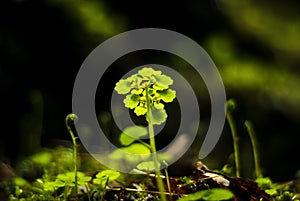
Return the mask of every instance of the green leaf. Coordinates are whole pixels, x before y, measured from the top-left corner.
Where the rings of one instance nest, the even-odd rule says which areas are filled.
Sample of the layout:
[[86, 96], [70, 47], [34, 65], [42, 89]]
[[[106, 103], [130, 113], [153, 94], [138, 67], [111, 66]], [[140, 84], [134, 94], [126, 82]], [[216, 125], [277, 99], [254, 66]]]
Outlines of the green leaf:
[[138, 116], [145, 115], [147, 113], [147, 109], [145, 107], [141, 106], [137, 106], [134, 111], [134, 113]]
[[51, 153], [46, 151], [42, 151], [44, 152], [41, 152], [34, 154], [31, 158], [32, 161], [40, 165], [45, 166], [49, 164], [52, 160], [53, 158]]
[[100, 178], [94, 178], [93, 180], [93, 184], [100, 185], [102, 189], [103, 188], [104, 188], [106, 184], [106, 181], [108, 180], [104, 180]]
[[93, 179], [93, 183], [96, 184], [100, 185], [100, 188], [104, 189], [108, 181], [109, 182], [116, 180], [120, 175], [121, 174], [117, 171], [113, 170], [104, 170], [102, 171], [97, 174], [95, 179]]
[[[137, 162], [141, 160], [145, 160], [149, 158], [151, 153], [150, 149], [146, 146], [140, 143], [134, 143], [127, 147], [123, 147], [116, 150], [109, 155], [110, 158], [114, 160], [126, 160], [129, 162]], [[128, 152], [130, 154], [125, 154], [124, 152]], [[134, 155], [136, 154], [141, 154], [139, 155]]]
[[135, 94], [137, 95], [142, 94], [142, 93], [144, 89], [142, 88], [138, 89], [131, 90], [133, 91], [130, 93]]
[[123, 146], [127, 146], [131, 144], [135, 141], [137, 140], [137, 139], [127, 135], [124, 133], [123, 132], [120, 136], [120, 142]]
[[217, 200], [227, 200], [231, 199], [234, 196], [232, 192], [228, 190], [219, 188], [213, 188], [215, 189], [211, 189], [199, 191], [195, 193], [191, 194], [188, 195], [188, 196], [178, 199], [178, 201], [188, 201], [201, 200], [199, 199], [206, 200], [210, 200], [208, 201]]
[[140, 170], [150, 171], [154, 171], [155, 169], [155, 165], [154, 161], [144, 161], [146, 162], [142, 162], [137, 165], [137, 168]]
[[157, 125], [159, 125], [165, 122], [167, 118], [167, 114], [165, 110], [166, 109], [153, 107], [151, 108], [152, 114], [152, 118], [151, 120], [152, 124]]
[[90, 181], [91, 181], [92, 177], [88, 176], [87, 176], [83, 173], [81, 172], [77, 172], [77, 179], [78, 185], [84, 185]]
[[266, 193], [272, 196], [274, 196], [278, 193], [277, 190], [278, 189], [269, 189], [265, 190]]
[[117, 93], [121, 94], [125, 94], [129, 93], [132, 88], [131, 83], [132, 82], [127, 79], [125, 80], [121, 79], [120, 81], [116, 83], [115, 89], [117, 92]]
[[153, 68], [145, 67], [144, 68], [138, 71], [138, 74], [144, 77], [154, 75], [160, 75], [161, 73], [161, 71], [155, 71]]
[[175, 90], [168, 89], [161, 91], [157, 91], [157, 94], [159, 94], [161, 99], [165, 102], [167, 103], [171, 102], [175, 99], [176, 95], [176, 91]]
[[55, 181], [45, 182], [43, 185], [43, 189], [46, 191], [54, 192], [55, 191], [59, 188], [65, 186], [65, 183], [59, 180], [57, 180]]
[[120, 172], [113, 170], [104, 170], [100, 172], [96, 175], [96, 178], [98, 178], [107, 180], [107, 177], [109, 182], [114, 180], [118, 178], [120, 176]]
[[263, 178], [258, 178], [254, 181], [257, 183], [260, 188], [265, 189], [269, 189], [271, 188], [273, 183], [272, 182], [270, 178], [266, 177], [261, 177]]
[[154, 102], [154, 107], [158, 109], [164, 108], [164, 104], [158, 102]]
[[16, 186], [23, 187], [29, 184], [28, 183], [25, 179], [24, 179], [21, 177], [15, 177], [13, 181]]
[[127, 95], [123, 102], [124, 102], [125, 106], [126, 107], [132, 109], [138, 106], [140, 98], [140, 96], [135, 94], [130, 94], [128, 95]]
[[[75, 180], [75, 176], [74, 172], [65, 172], [67, 173], [57, 175], [57, 182], [59, 182], [60, 181], [65, 183], [65, 185], [70, 186], [74, 186]], [[91, 179], [91, 177], [90, 176], [86, 176], [83, 172], [79, 172], [78, 170], [77, 175], [77, 181], [79, 185], [83, 185], [90, 181]]]
[[138, 143], [135, 143], [127, 147], [121, 148], [123, 151], [135, 154], [149, 154], [151, 153], [149, 149], [149, 148], [142, 144]]
[[57, 175], [57, 179], [58, 179], [64, 182], [68, 182], [73, 183], [71, 182], [75, 181], [75, 173], [73, 172], [68, 172], [63, 174], [59, 174]]
[[170, 86], [168, 85], [172, 85], [173, 84], [173, 80], [168, 76], [164, 75], [155, 75], [154, 77], [156, 81], [156, 82], [153, 87], [153, 88], [166, 89]]
[[124, 133], [132, 137], [138, 138], [147, 134], [148, 133], [146, 128], [141, 126], [132, 126], [125, 128], [123, 132]]
[[120, 137], [120, 141], [122, 145], [127, 146], [134, 142], [135, 141], [140, 137], [146, 135], [148, 133], [146, 128], [145, 128], [141, 126], [130, 126], [132, 127], [128, 127], [121, 133]]

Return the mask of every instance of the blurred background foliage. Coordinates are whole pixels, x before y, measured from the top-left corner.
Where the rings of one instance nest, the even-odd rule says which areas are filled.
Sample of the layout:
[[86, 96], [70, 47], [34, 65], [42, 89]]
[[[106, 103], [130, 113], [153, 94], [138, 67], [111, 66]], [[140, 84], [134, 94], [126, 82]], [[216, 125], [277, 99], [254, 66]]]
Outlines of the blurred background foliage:
[[[87, 55], [98, 45], [110, 37], [121, 32], [137, 28], [153, 27], [170, 29], [186, 35], [196, 41], [209, 53], [219, 70], [223, 80], [228, 98], [234, 98], [238, 104], [236, 118], [243, 148], [244, 175], [251, 177], [253, 165], [249, 141], [243, 127], [244, 120], [249, 119], [253, 121], [260, 143], [262, 163], [266, 175], [282, 181], [295, 178], [296, 171], [300, 169], [299, 152], [298, 146], [300, 141], [300, 73], [299, 69], [300, 55], [300, 3], [292, 0], [275, 2], [271, 1], [243, 0], [186, 1], [182, 2], [134, 1], [130, 2], [114, 0], [106, 1], [95, 1], [47, 0], [43, 1], [21, 0], [10, 1], [5, 0], [0, 2], [0, 57], [1, 127], [0, 156], [1, 160], [14, 164], [19, 158], [36, 152], [41, 147], [64, 143], [60, 140], [70, 140], [64, 124], [64, 117], [71, 112], [72, 88], [77, 72]], [[149, 63], [166, 63], [167, 57], [152, 52], [148, 54], [136, 54], [118, 62], [118, 71], [108, 72], [106, 80], [111, 82], [110, 90], [121, 75], [123, 65], [132, 67]], [[225, 125], [224, 132], [216, 148], [206, 160], [210, 167], [220, 169], [228, 160], [232, 147], [228, 125]], [[202, 101], [201, 117], [204, 113], [200, 128], [205, 131], [209, 122], [209, 99], [202, 86], [194, 90]], [[111, 132], [110, 116], [104, 111], [100, 119], [105, 120], [107, 132]], [[174, 60], [166, 64], [182, 70], [186, 64]], [[195, 78], [192, 71], [185, 71], [191, 82], [196, 86], [199, 79]], [[105, 106], [100, 106], [100, 111], [105, 110]], [[109, 95], [105, 104], [109, 104]], [[101, 96], [107, 96], [104, 92]]]

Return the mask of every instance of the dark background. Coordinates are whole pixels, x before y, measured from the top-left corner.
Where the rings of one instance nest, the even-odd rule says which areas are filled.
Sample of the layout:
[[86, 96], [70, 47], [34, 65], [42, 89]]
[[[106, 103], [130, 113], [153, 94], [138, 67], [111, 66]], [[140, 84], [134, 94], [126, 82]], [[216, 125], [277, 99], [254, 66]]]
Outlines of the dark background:
[[[299, 38], [300, 32], [299, 3], [291, 0], [283, 2], [259, 1], [188, 1], [180, 2], [134, 1], [62, 1], [51, 0], [43, 1], [17, 0], [19, 1], [0, 1], [0, 70], [1, 118], [0, 157], [3, 161], [13, 164], [22, 157], [38, 151], [40, 147], [49, 146], [56, 140], [69, 140], [69, 136], [64, 124], [65, 116], [72, 112], [71, 108], [73, 83], [80, 66], [89, 53], [102, 42], [115, 35], [131, 29], [151, 27], [169, 29], [184, 34], [197, 42], [209, 53], [219, 70], [226, 88], [227, 98], [234, 98], [239, 106], [235, 114], [242, 145], [244, 170], [244, 175], [251, 177], [253, 165], [250, 146], [243, 124], [246, 119], [250, 119], [255, 126], [260, 145], [261, 159], [265, 175], [279, 181], [291, 180], [297, 177], [296, 173], [300, 168], [299, 152], [300, 110], [300, 74], [299, 70], [300, 58], [300, 45]], [[112, 87], [122, 74], [119, 66], [131, 64], [135, 66], [150, 63], [157, 63], [184, 66], [163, 54], [148, 52], [143, 54], [137, 54], [120, 61], [115, 65], [119, 67], [114, 73], [108, 72], [106, 80]], [[226, 123], [222, 137], [215, 149], [205, 161], [212, 169], [220, 169], [227, 161], [233, 150], [229, 128]], [[209, 122], [209, 100], [205, 91], [200, 86], [196, 90], [198, 98], [203, 101], [201, 105], [202, 125], [204, 131]], [[197, 79], [191, 74], [191, 82], [197, 86]], [[98, 112], [108, 109], [101, 103]], [[109, 86], [106, 93], [111, 94]], [[104, 102], [109, 100], [103, 98]]]

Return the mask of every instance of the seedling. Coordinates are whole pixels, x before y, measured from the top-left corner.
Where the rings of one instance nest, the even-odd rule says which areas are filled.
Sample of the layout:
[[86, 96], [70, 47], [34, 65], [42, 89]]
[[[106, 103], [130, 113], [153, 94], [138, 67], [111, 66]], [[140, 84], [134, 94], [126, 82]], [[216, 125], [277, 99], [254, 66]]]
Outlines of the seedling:
[[106, 192], [106, 187], [108, 183], [117, 179], [120, 175], [120, 173], [114, 170], [103, 170], [97, 174], [95, 179], [93, 179], [93, 183], [97, 185], [99, 190], [99, 193], [101, 197], [101, 200], [103, 200], [105, 192]]
[[[158, 157], [156, 153], [156, 147], [154, 135], [154, 125], [159, 125], [165, 122], [167, 118], [167, 114], [164, 108], [164, 103], [168, 103], [173, 101], [176, 96], [176, 92], [168, 87], [173, 84], [173, 80], [169, 76], [165, 75], [160, 71], [157, 71], [151, 68], [146, 67], [138, 71], [138, 73], [131, 76], [116, 83], [115, 89], [117, 93], [126, 95], [124, 102], [126, 108], [132, 109], [137, 116], [145, 116], [148, 123], [148, 131], [150, 143], [149, 147], [153, 157], [152, 162], [156, 175], [156, 179], [159, 191], [160, 191], [161, 200], [165, 201], [166, 197], [164, 193], [165, 192], [162, 179], [161, 180], [160, 163]], [[139, 136], [132, 136], [132, 135], [126, 139], [130, 139], [131, 136], [134, 139], [141, 137]], [[147, 163], [146, 166], [148, 166], [152, 163]], [[142, 165], [144, 164], [140, 164], [140, 169]]]
[[252, 145], [254, 161], [255, 169], [255, 174], [256, 178], [259, 178], [263, 176], [262, 173], [260, 166], [259, 154], [258, 149], [258, 143], [254, 130], [253, 125], [248, 119], [244, 124], [248, 132]]
[[76, 195], [78, 193], [78, 189], [77, 172], [77, 147], [76, 138], [70, 126], [70, 124], [74, 124], [78, 117], [74, 114], [70, 114], [66, 116], [65, 122], [66, 126], [71, 136], [73, 144], [73, 153], [74, 177], [75, 183], [74, 190]]
[[235, 164], [236, 176], [239, 177], [240, 177], [240, 153], [239, 140], [239, 136], [238, 136], [236, 127], [233, 116], [233, 112], [236, 108], [236, 104], [234, 100], [231, 99], [227, 101], [226, 106], [226, 115], [231, 131], [233, 141], [234, 151]]

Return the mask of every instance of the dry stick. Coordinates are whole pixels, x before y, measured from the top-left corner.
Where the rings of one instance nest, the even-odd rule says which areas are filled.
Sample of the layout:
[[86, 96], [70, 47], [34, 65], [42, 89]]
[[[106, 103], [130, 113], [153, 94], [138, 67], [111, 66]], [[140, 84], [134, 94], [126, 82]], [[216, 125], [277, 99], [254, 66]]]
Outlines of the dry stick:
[[253, 153], [255, 168], [255, 172], [256, 178], [262, 177], [262, 173], [260, 168], [259, 157], [259, 152], [257, 142], [258, 142], [254, 131], [253, 125], [248, 119], [244, 124], [250, 137], [250, 138], [252, 145]]
[[232, 100], [228, 100], [226, 104], [226, 116], [231, 130], [233, 141], [234, 150], [234, 154], [236, 170], [236, 176], [239, 177], [240, 177], [240, 155], [239, 138], [237, 132], [237, 131], [232, 113], [234, 110], [236, 106], [235, 102]]

